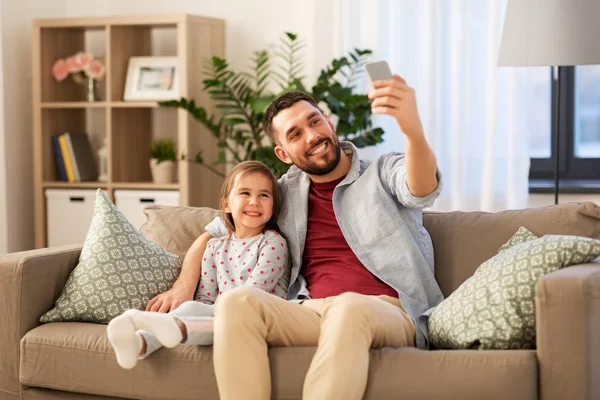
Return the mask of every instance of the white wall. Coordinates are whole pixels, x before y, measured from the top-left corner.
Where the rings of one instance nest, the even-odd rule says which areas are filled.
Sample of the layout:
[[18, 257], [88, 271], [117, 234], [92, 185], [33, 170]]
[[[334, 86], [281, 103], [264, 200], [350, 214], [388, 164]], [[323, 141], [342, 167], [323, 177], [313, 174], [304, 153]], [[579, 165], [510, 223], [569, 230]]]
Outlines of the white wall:
[[12, 252], [32, 248], [34, 244], [33, 222], [32, 153], [31, 79], [31, 21], [35, 18], [45, 18], [61, 16], [65, 13], [65, 0], [46, 1], [42, 0], [2, 0], [0, 4], [1, 62], [2, 69], [0, 83], [0, 171], [0, 252]]
[[305, 40], [307, 45], [304, 50], [306, 71], [312, 85], [319, 66], [315, 66], [314, 48], [317, 44], [314, 27], [316, 0], [295, 1], [257, 0], [215, 0], [211, 1], [185, 0], [129, 0], [125, 1], [109, 0], [66, 0], [66, 17], [102, 16], [123, 15], [185, 13], [225, 19], [226, 23], [226, 57], [232, 67], [237, 70], [247, 70], [252, 52], [279, 43], [279, 37], [285, 31], [296, 33]]
[[[4, 100], [3, 96], [0, 96], [0, 254], [6, 253], [8, 248], [7, 229], [7, 219], [6, 196], [6, 169], [4, 168], [6, 156], [5, 153], [5, 145], [4, 128], [1, 122], [4, 121]], [[0, 66], [3, 66], [3, 60], [2, 41], [0, 41]], [[0, 90], [3, 89], [3, 68], [0, 68]], [[2, 8], [3, 10], [2, 2], [0, 2], [0, 32], [2, 32]]]

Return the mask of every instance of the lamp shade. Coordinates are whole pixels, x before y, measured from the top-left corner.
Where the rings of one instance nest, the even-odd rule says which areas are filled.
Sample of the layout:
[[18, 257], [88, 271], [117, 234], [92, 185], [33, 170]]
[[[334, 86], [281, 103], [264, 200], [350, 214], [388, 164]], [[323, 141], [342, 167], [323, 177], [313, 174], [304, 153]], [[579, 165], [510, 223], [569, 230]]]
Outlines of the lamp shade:
[[600, 0], [507, 0], [507, 6], [498, 61], [498, 66], [569, 66], [589, 64], [600, 64]]

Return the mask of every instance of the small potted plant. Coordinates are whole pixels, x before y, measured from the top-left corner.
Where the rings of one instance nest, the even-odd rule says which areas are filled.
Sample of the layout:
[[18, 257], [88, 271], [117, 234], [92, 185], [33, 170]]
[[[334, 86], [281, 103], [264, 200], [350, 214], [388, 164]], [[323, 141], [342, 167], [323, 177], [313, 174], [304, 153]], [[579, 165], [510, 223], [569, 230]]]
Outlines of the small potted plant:
[[153, 141], [150, 147], [150, 165], [153, 181], [153, 182], [158, 184], [173, 183], [175, 180], [177, 153], [174, 141], [168, 138]]

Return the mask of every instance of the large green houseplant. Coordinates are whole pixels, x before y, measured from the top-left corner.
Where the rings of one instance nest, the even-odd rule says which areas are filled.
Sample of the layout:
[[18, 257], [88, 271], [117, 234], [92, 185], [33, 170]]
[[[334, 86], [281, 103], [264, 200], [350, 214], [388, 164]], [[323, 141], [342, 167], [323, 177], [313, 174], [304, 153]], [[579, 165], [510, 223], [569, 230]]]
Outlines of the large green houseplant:
[[304, 84], [305, 77], [301, 75], [303, 67], [298, 55], [303, 45], [295, 34], [285, 32], [273, 58], [267, 50], [255, 51], [250, 72], [236, 72], [232, 70], [226, 60], [218, 57], [207, 60], [203, 67], [204, 79], [204, 88], [217, 105], [220, 115], [212, 115], [192, 99], [183, 98], [159, 103], [162, 107], [173, 107], [185, 109], [217, 138], [219, 151], [216, 163], [207, 164], [200, 152], [195, 157], [195, 161], [221, 175], [213, 166], [220, 163], [236, 163], [246, 160], [259, 160], [270, 166], [278, 177], [286, 172], [289, 167], [274, 156], [272, 143], [266, 138], [262, 126], [264, 113], [270, 102], [284, 92], [294, 90], [306, 91], [327, 108], [328, 115], [337, 121], [336, 132], [340, 139], [352, 141], [357, 147], [364, 147], [382, 142], [383, 129], [372, 126], [370, 102], [366, 95], [352, 93], [364, 66], [372, 51], [355, 49], [345, 57], [335, 59], [321, 71], [315, 84], [309, 91]]

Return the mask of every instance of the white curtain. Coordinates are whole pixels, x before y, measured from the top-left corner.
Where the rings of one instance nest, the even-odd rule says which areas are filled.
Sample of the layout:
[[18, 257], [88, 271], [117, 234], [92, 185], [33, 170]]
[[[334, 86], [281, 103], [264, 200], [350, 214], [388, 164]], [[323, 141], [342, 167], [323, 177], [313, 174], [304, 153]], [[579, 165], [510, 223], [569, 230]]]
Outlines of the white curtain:
[[[494, 211], [527, 207], [529, 160], [527, 127], [530, 98], [527, 69], [496, 67], [506, 0], [332, 0], [317, 7], [316, 12], [329, 16], [329, 25], [323, 25], [323, 17], [317, 16], [317, 36], [331, 35], [332, 57], [344, 55], [352, 48], [368, 48], [374, 51], [372, 60], [387, 60], [392, 70], [403, 77], [416, 90], [420, 112], [427, 138], [436, 155], [445, 183], [444, 189], [433, 210], [473, 210]], [[390, 117], [377, 116], [375, 122], [386, 130], [384, 143], [374, 148], [361, 150], [362, 156], [371, 159], [388, 151], [404, 151], [404, 137]], [[365, 76], [362, 92], [370, 91], [370, 84]]]

